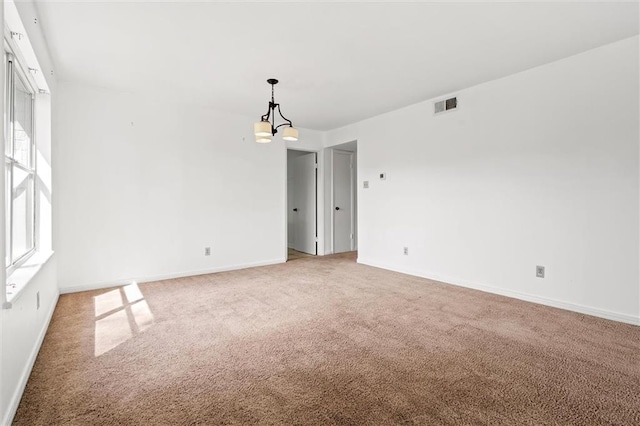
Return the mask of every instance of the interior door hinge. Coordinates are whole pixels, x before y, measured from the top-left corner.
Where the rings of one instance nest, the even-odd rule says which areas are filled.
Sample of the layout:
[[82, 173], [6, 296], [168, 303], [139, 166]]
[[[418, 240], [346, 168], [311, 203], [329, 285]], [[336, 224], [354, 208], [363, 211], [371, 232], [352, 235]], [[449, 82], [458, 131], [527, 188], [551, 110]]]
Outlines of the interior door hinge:
[[316, 162], [314, 165], [315, 170], [316, 169], [318, 168], [318, 164]]

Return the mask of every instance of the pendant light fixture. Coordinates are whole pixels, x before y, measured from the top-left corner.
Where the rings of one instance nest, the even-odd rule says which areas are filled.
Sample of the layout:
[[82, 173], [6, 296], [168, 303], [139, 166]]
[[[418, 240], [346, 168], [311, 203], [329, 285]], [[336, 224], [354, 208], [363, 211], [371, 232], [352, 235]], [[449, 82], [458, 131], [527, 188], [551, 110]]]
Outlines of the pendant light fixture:
[[[256, 142], [261, 143], [267, 143], [271, 142], [273, 136], [277, 133], [277, 129], [284, 126], [283, 133], [283, 140], [290, 141], [298, 141], [298, 130], [294, 128], [291, 121], [282, 115], [280, 108], [280, 104], [274, 102], [274, 87], [278, 82], [278, 80], [272, 78], [267, 80], [267, 83], [271, 85], [272, 95], [268, 111], [265, 115], [261, 116], [261, 121], [254, 123], [254, 133], [256, 137]], [[276, 109], [281, 119], [285, 121], [285, 122], [276, 126], [275, 123], [275, 115]]]

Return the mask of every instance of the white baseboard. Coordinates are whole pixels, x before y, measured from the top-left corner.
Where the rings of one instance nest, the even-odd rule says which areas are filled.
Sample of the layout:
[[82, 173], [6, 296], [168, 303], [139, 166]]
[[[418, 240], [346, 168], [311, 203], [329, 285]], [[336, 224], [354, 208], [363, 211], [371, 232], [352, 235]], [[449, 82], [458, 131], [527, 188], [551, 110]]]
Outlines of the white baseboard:
[[20, 381], [13, 394], [4, 417], [2, 420], [2, 425], [10, 425], [12, 422], [15, 415], [29, 378], [45, 336], [47, 331], [58, 301], [59, 293], [56, 293], [47, 313], [45, 322], [44, 322], [34, 346], [29, 355], [28, 361], [21, 375]]
[[284, 263], [286, 262], [286, 258], [277, 258], [279, 259], [242, 264], [206, 269], [189, 271], [151, 276], [137, 277], [100, 282], [86, 285], [60, 287], [60, 293], [65, 294], [93, 290], [108, 288], [125, 285], [134, 281], [138, 283], [150, 282], [178, 278], [208, 274], [248, 268], [262, 266]]
[[448, 284], [482, 291], [557, 308], [563, 309], [584, 314], [606, 319], [640, 326], [640, 317], [610, 311], [598, 308], [590, 307], [581, 305], [515, 291], [500, 288], [451, 277], [447, 277], [427, 272], [413, 270], [409, 268], [405, 268], [373, 261], [359, 257], [356, 261], [361, 264], [380, 268], [436, 281]]

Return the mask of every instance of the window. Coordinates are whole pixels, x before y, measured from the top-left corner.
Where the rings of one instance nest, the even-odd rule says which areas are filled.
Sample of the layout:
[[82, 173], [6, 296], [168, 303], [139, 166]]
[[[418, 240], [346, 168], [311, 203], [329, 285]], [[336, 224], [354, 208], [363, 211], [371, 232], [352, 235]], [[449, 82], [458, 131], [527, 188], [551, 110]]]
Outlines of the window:
[[35, 179], [36, 175], [35, 158], [34, 121], [34, 91], [12, 52], [5, 52], [5, 67], [6, 71], [5, 90], [5, 193], [6, 227], [6, 265], [10, 271], [29, 257], [35, 250]]

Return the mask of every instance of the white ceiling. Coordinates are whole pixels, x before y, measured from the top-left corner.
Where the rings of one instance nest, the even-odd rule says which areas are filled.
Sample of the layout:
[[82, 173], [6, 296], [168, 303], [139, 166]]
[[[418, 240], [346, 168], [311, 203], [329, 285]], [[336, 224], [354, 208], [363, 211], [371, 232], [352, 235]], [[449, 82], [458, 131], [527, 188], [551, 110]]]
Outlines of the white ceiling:
[[123, 91], [131, 91], [161, 99], [165, 97], [258, 118], [264, 113], [271, 93], [265, 79], [275, 77], [282, 81], [276, 88], [276, 101], [282, 103], [282, 111], [297, 126], [320, 130], [328, 130], [404, 106], [527, 69], [618, 40], [638, 34], [638, 3], [587, 2], [553, 3], [548, 2], [452, 3], [285, 3], [91, 2], [45, 2], [38, 3], [40, 19], [60, 80], [82, 82]]

